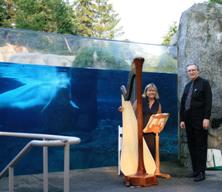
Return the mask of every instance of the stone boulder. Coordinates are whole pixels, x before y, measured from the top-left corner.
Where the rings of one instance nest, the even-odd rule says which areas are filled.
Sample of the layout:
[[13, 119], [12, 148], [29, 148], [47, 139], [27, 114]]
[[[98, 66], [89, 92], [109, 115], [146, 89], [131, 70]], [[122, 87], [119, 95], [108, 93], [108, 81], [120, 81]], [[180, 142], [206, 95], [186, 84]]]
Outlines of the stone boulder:
[[11, 56], [19, 53], [28, 53], [29, 51], [26, 47], [22, 46], [14, 45], [7, 43], [5, 43], [7, 44], [1, 47], [0, 48], [0, 62], [8, 62]]
[[[201, 76], [209, 80], [211, 87], [212, 87], [213, 97], [212, 118], [222, 118], [222, 50], [222, 4], [216, 4], [200, 3], [194, 5], [184, 12], [182, 14], [180, 21], [178, 33], [177, 48], [178, 70], [178, 95], [180, 100], [185, 85], [188, 81], [186, 74], [186, 65], [193, 62], [200, 66]], [[222, 151], [222, 143], [221, 139], [222, 135], [222, 132], [220, 127], [214, 129], [210, 128], [209, 133], [209, 147], [220, 148]], [[180, 134], [181, 138], [180, 140], [184, 142], [185, 133], [182, 130]], [[180, 156], [186, 159], [187, 154], [180, 154]], [[187, 151], [182, 149], [179, 151]], [[217, 146], [214, 144], [217, 143]]]
[[8, 61], [11, 62], [17, 63], [32, 64], [44, 65], [55, 66], [71, 67], [75, 57], [73, 56], [69, 56], [50, 54], [32, 53], [18, 53], [11, 56]]
[[27, 64], [34, 64], [43, 65], [56, 66], [71, 67], [73, 62], [75, 58], [75, 56], [60, 55], [50, 54], [46, 54], [35, 52], [33, 52], [24, 46], [14, 45], [8, 43], [2, 47], [0, 47], [0, 62], [9, 62]]

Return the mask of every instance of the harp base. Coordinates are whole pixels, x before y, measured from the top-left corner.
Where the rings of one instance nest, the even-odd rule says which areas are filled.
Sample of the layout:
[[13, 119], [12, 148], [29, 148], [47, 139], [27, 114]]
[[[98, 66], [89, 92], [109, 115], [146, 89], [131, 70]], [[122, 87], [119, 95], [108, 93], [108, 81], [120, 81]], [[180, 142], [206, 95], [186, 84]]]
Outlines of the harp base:
[[167, 179], [171, 179], [171, 175], [164, 173], [162, 173], [158, 172], [160, 173], [155, 173], [156, 176], [159, 177]]
[[135, 175], [125, 176], [125, 185], [128, 186], [136, 186], [145, 187], [153, 185], [157, 185], [158, 184], [157, 177], [154, 175], [150, 175], [146, 174], [144, 175]]

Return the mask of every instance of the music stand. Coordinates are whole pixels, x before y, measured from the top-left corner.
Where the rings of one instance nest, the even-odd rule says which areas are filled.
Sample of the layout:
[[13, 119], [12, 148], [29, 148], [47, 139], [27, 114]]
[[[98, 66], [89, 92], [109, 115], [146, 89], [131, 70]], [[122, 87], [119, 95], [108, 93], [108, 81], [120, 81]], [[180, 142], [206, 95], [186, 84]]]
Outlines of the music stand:
[[160, 172], [160, 163], [159, 146], [159, 133], [163, 130], [166, 123], [168, 119], [169, 115], [169, 113], [162, 113], [158, 114], [155, 114], [150, 117], [149, 121], [143, 131], [145, 133], [154, 133], [155, 135], [155, 150], [156, 148], [155, 156], [156, 168], [155, 175], [161, 177], [168, 179], [172, 178], [171, 177], [169, 174], [163, 173]]

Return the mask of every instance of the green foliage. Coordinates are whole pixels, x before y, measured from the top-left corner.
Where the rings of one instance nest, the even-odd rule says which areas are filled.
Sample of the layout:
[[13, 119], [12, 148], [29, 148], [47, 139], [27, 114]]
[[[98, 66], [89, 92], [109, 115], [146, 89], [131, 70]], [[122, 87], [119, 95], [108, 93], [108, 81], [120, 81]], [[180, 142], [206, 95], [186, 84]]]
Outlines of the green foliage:
[[171, 56], [167, 53], [165, 53], [161, 55], [160, 61], [158, 66], [161, 71], [167, 72], [176, 73], [177, 69], [177, 60], [172, 58], [172, 56]]
[[0, 27], [12, 27], [25, 29], [29, 29], [37, 31], [52, 32], [73, 34], [77, 34], [83, 36], [89, 37], [106, 38], [112, 39], [122, 33], [121, 28], [117, 27], [120, 20], [118, 16], [113, 9], [112, 4], [109, 4], [107, 0], [75, 0], [73, 6], [67, 3], [63, 0], [0, 0]]
[[15, 19], [17, 28], [30, 29], [40, 31], [50, 32], [67, 33], [75, 34], [74, 16], [71, 7], [70, 7], [62, 0], [16, 0], [16, 12], [15, 10], [16, 15]]
[[118, 28], [117, 26], [120, 20], [118, 17], [118, 14], [114, 12], [112, 5], [107, 2], [107, 0], [76, 0], [74, 4], [76, 23], [78, 27], [77, 32], [78, 35], [89, 37], [106, 38], [113, 39], [113, 38], [121, 33], [121, 28]]
[[15, 11], [14, 6], [14, 0], [0, 0], [0, 27], [12, 27], [14, 22]]
[[6, 4], [5, 0], [0, 0], [0, 26], [3, 26], [4, 24], [4, 22], [7, 18], [6, 8]]
[[[75, 24], [74, 18], [74, 14], [71, 6], [67, 4], [62, 0], [0, 0], [0, 27], [12, 27], [14, 23], [15, 28], [30, 29], [36, 31], [55, 32], [60, 33], [64, 33], [75, 34], [76, 29]], [[3, 44], [6, 42], [13, 44], [21, 45], [41, 51], [60, 54], [69, 52], [71, 50], [67, 51], [67, 45], [65, 41], [65, 37], [57, 35], [57, 36], [51, 34], [43, 33], [22, 32], [16, 33], [12, 31], [8, 30], [4, 30], [4, 40]]]
[[94, 4], [90, 1], [92, 0], [78, 0], [80, 1], [76, 1], [74, 5], [76, 21], [77, 26], [78, 26], [77, 34], [81, 34], [80, 35], [89, 37], [92, 36], [92, 31], [91, 33], [92, 28], [92, 24], [94, 21], [93, 17], [94, 13], [94, 9], [93, 8]]
[[117, 29], [116, 31], [116, 26], [117, 26], [120, 20], [118, 17], [118, 14], [113, 11], [113, 8], [111, 4], [108, 4], [106, 0], [96, 0], [97, 4], [97, 8], [95, 17], [96, 19], [94, 25], [94, 33], [93, 35], [94, 37], [105, 38], [113, 39], [115, 35], [115, 33], [119, 30]]
[[37, 31], [53, 32], [64, 33], [75, 34], [76, 28], [74, 18], [74, 14], [71, 6], [67, 4], [62, 0], [0, 0], [0, 27], [13, 27], [25, 29], [29, 29]]
[[93, 47], [89, 47], [83, 48], [79, 50], [73, 63], [73, 67], [84, 67], [110, 69], [118, 69], [126, 67], [128, 67], [127, 63], [123, 60], [116, 58], [113, 53], [108, 49], [110, 48], [91, 46]]
[[165, 53], [157, 56], [153, 55], [148, 58], [145, 59], [145, 63], [143, 69], [144, 71], [155, 72], [173, 73], [176, 73], [177, 67], [177, 60], [172, 58], [169, 54]]
[[222, 0], [209, 0], [209, 3], [215, 3], [222, 4]]
[[169, 45], [171, 41], [174, 34], [178, 31], [178, 27], [175, 21], [169, 28], [169, 29], [168, 33], [164, 36], [162, 44], [165, 45]]
[[0, 0], [0, 26], [3, 26], [4, 24], [3, 25], [4, 21], [4, 19], [5, 21], [7, 17], [6, 12], [6, 8], [5, 10], [6, 4], [4, 0]]

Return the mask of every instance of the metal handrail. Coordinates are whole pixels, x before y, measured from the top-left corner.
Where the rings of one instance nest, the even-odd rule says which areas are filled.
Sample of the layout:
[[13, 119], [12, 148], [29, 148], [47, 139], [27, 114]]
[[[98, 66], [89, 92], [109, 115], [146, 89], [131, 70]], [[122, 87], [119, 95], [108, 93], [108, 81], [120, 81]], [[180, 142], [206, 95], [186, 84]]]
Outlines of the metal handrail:
[[33, 140], [26, 144], [24, 148], [18, 153], [0, 173], [0, 178], [5, 174], [8, 169], [9, 173], [9, 192], [13, 192], [14, 190], [14, 167], [17, 162], [34, 146], [39, 146], [43, 147], [43, 188], [44, 192], [48, 192], [48, 147], [51, 147], [64, 146], [64, 192], [69, 192], [70, 190], [69, 172], [70, 168], [70, 144], [76, 144], [80, 143], [80, 138], [76, 137], [64, 136], [60, 135], [38, 134], [28, 133], [6, 132], [0, 132], [0, 136], [19, 137], [24, 138], [41, 139], [43, 140]]

